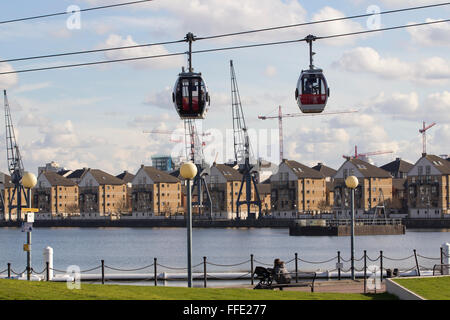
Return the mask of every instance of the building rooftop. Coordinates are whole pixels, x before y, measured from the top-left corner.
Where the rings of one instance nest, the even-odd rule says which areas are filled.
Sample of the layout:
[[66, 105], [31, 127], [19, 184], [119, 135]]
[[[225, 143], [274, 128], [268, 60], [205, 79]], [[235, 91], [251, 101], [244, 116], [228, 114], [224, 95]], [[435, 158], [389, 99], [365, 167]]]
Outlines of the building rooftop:
[[392, 173], [406, 173], [410, 171], [414, 166], [414, 165], [399, 158], [395, 158], [397, 159], [380, 167], [382, 169]]
[[439, 156], [433, 155], [424, 154], [423, 156], [432, 163], [437, 170], [443, 174], [450, 174], [450, 161], [447, 161]]
[[[65, 178], [72, 179], [81, 179], [85, 173], [86, 172], [88, 171], [88, 168], [83, 168], [81, 169], [77, 169], [75, 170], [70, 174]], [[58, 172], [58, 174], [62, 175], [63, 174]]]
[[180, 179], [166, 172], [162, 171], [150, 166], [141, 166], [152, 180], [153, 182], [158, 183], [162, 182], [169, 183], [175, 183], [180, 182]]
[[97, 169], [87, 169], [87, 172], [91, 173], [95, 180], [101, 185], [122, 185], [126, 183], [122, 180], [116, 177], [101, 170]]
[[242, 174], [237, 171], [237, 170], [225, 164], [215, 164], [214, 166], [220, 171], [227, 181], [241, 181], [242, 179]]
[[76, 186], [77, 184], [73, 181], [67, 178], [62, 176], [59, 174], [55, 172], [49, 171], [43, 171], [41, 174], [45, 176], [45, 177], [52, 186]]
[[356, 167], [361, 173], [364, 177], [377, 178], [391, 178], [391, 174], [387, 171], [362, 160], [354, 158], [353, 158], [346, 160], [348, 161], [355, 165]]
[[133, 179], [136, 176], [126, 171], [125, 171], [118, 175], [116, 175], [117, 178], [122, 180], [126, 183], [131, 183]]
[[338, 171], [330, 167], [323, 165], [323, 163], [319, 163], [315, 166], [311, 168], [319, 172], [325, 177], [334, 177], [336, 174], [337, 172]]
[[298, 178], [309, 178], [322, 179], [325, 177], [320, 172], [300, 163], [296, 161], [292, 160], [288, 160], [284, 159], [283, 162], [284, 163], [296, 174]]

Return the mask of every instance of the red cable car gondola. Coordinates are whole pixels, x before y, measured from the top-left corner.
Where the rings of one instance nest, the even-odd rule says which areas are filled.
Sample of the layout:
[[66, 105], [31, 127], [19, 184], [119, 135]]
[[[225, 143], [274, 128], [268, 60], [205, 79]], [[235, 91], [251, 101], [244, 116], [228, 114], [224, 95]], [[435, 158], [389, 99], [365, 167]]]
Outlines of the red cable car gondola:
[[181, 72], [175, 84], [172, 97], [177, 112], [181, 119], [204, 119], [206, 115], [209, 104], [209, 96], [206, 84], [202, 78], [201, 73], [185, 72]]
[[188, 33], [186, 37], [186, 41], [189, 42], [189, 68], [188, 72], [183, 71], [179, 75], [177, 80], [175, 83], [173, 91], [172, 98], [175, 108], [181, 119], [204, 119], [206, 115], [208, 107], [210, 104], [210, 100], [206, 84], [202, 78], [201, 73], [194, 73], [192, 66], [192, 42], [196, 40], [192, 33]]
[[309, 34], [306, 39], [310, 46], [310, 66], [308, 70], [302, 70], [301, 74], [297, 83], [297, 87], [295, 93], [295, 98], [300, 109], [304, 113], [321, 113], [325, 108], [330, 92], [327, 82], [322, 70], [314, 68], [313, 61], [312, 42], [317, 38]]

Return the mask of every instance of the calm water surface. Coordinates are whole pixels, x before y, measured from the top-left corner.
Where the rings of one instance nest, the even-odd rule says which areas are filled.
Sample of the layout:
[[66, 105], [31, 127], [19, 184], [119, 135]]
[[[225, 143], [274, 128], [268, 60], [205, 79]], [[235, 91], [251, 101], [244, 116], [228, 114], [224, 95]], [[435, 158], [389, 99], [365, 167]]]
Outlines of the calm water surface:
[[[43, 250], [47, 245], [54, 249], [54, 268], [63, 270], [70, 265], [78, 265], [83, 270], [100, 265], [100, 260], [104, 259], [107, 265], [120, 268], [132, 268], [141, 267], [153, 263], [153, 258], [157, 257], [160, 264], [172, 267], [186, 267], [186, 230], [181, 228], [100, 228], [96, 229], [78, 228], [35, 228], [32, 234], [32, 264], [36, 270], [44, 269]], [[323, 261], [336, 257], [338, 249], [347, 260], [350, 255], [350, 237], [299, 237], [289, 236], [288, 229], [217, 229], [193, 229], [193, 261], [194, 265], [202, 262], [205, 255], [210, 262], [217, 264], [236, 264], [249, 260], [252, 253], [258, 262], [270, 263], [277, 257], [287, 261], [293, 259], [296, 251], [301, 259], [311, 261]], [[438, 258], [440, 245], [450, 241], [450, 232], [409, 230], [405, 235], [385, 236], [356, 236], [356, 257], [361, 258], [365, 249], [371, 258], [377, 258], [381, 249], [388, 258], [402, 258], [412, 255], [414, 249], [423, 256]], [[10, 262], [15, 270], [22, 271], [26, 265], [26, 255], [21, 249], [26, 240], [26, 234], [17, 228], [0, 228], [0, 272]], [[317, 265], [300, 262], [299, 268], [315, 270], [334, 269], [336, 260], [329, 263]], [[414, 257], [406, 261], [393, 261], [386, 259], [384, 263], [385, 267], [414, 267]], [[208, 266], [210, 271], [235, 271], [248, 269], [248, 263], [231, 268]], [[439, 261], [419, 258], [421, 266], [432, 266]], [[198, 267], [196, 271], [201, 271], [203, 267]]]

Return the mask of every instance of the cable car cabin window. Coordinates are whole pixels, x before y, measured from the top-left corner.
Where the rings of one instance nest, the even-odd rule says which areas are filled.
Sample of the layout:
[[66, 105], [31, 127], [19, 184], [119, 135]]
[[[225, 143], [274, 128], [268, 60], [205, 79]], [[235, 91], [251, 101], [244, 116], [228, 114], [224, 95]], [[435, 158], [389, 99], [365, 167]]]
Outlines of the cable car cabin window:
[[301, 102], [303, 105], [318, 104], [325, 104], [327, 96], [326, 93], [326, 88], [325, 84], [323, 80], [320, 76], [314, 75], [307, 75], [303, 77], [302, 85], [302, 89]]
[[181, 78], [178, 84], [176, 91], [176, 102], [177, 106], [180, 116], [193, 117], [201, 117], [205, 111], [206, 103], [206, 88], [201, 78]]

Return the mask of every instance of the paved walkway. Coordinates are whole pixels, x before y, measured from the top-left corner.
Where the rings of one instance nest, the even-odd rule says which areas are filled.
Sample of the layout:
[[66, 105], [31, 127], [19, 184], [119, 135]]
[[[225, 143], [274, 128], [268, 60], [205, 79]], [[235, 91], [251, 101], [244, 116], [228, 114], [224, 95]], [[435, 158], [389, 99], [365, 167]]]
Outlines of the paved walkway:
[[[356, 281], [348, 280], [331, 280], [329, 281], [316, 281], [314, 288], [315, 292], [320, 292], [343, 293], [364, 293], [364, 280], [354, 280]], [[310, 292], [310, 287], [295, 287], [293, 288], [285, 288], [282, 290], [289, 291], [299, 291]], [[381, 293], [386, 291], [384, 281], [381, 285], [381, 289], [377, 289], [376, 293]], [[253, 289], [253, 286], [249, 285], [243, 285], [241, 286], [233, 286], [233, 288], [242, 288]], [[375, 293], [374, 289], [367, 292], [368, 293]], [[255, 286], [257, 283], [255, 281]]]

